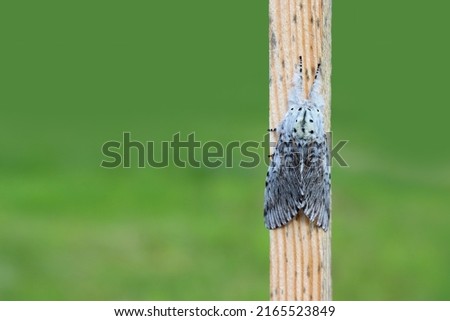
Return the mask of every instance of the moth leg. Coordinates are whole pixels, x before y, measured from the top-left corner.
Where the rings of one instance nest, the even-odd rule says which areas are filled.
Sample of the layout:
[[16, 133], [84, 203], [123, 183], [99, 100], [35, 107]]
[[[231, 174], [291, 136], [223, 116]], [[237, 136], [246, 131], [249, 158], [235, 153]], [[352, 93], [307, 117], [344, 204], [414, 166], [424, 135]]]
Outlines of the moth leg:
[[275, 128], [269, 128], [268, 131], [271, 132], [275, 132], [278, 130]]
[[302, 56], [299, 56], [299, 61], [298, 65], [296, 65], [295, 71], [293, 76], [292, 85], [293, 85], [289, 93], [289, 103], [292, 104], [298, 104], [303, 100], [304, 100], [303, 77], [303, 63]]
[[324, 106], [324, 101], [322, 93], [322, 80], [321, 63], [319, 63], [316, 70], [315, 77], [309, 96], [310, 100], [316, 103], [316, 104], [319, 108], [323, 108]]
[[298, 74], [299, 76], [299, 86], [301, 91], [300, 98], [303, 98], [303, 63], [302, 56], [299, 56]]

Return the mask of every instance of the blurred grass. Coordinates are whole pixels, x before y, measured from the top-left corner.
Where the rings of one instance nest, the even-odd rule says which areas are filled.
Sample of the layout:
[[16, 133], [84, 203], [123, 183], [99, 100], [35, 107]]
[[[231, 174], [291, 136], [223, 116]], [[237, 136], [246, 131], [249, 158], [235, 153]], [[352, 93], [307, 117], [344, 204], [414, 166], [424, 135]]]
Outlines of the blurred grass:
[[[123, 131], [130, 131], [134, 140], [168, 140], [178, 131], [184, 138], [192, 131], [200, 141], [216, 140], [225, 144], [233, 140], [262, 140], [268, 121], [268, 89], [267, 3], [254, 4], [232, 1], [224, 3], [197, 1], [168, 3], [80, 1], [71, 4], [52, 1], [0, 4], [1, 71], [0, 122], [0, 300], [264, 300], [268, 298], [268, 234], [262, 223], [262, 196], [266, 165], [251, 169], [227, 168], [100, 169], [102, 143], [121, 139]], [[333, 5], [333, 138], [351, 140], [341, 153], [351, 167], [333, 167], [333, 296], [339, 300], [449, 300], [450, 278], [448, 194], [450, 185], [450, 153], [447, 142], [446, 123], [450, 113], [445, 103], [448, 46], [439, 40], [445, 10], [432, 11], [429, 28], [436, 28], [432, 37], [414, 20], [416, 15], [427, 17], [428, 9], [408, 3], [409, 15], [402, 14], [406, 2], [366, 4], [351, 1]], [[418, 41], [434, 49], [425, 53], [416, 51]]]

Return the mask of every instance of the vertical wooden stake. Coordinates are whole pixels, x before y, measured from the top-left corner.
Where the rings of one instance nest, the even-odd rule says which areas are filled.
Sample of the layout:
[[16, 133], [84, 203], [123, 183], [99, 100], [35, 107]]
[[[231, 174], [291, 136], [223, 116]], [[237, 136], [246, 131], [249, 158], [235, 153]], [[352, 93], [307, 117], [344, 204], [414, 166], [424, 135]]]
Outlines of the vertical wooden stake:
[[[291, 85], [291, 79], [294, 73], [294, 67], [301, 55], [303, 59], [305, 90], [307, 94], [313, 82], [316, 66], [320, 60], [321, 64], [324, 90], [323, 94], [326, 102], [325, 115], [326, 132], [330, 132], [330, 85], [331, 63], [331, 0], [269, 0], [269, 11], [270, 69], [270, 123], [269, 128], [276, 128], [286, 112], [288, 92]], [[299, 213], [296, 218], [284, 227], [270, 231], [270, 300], [331, 300], [331, 228], [326, 232], [311, 224], [303, 213]], [[275, 141], [276, 137], [272, 135], [271, 141]]]

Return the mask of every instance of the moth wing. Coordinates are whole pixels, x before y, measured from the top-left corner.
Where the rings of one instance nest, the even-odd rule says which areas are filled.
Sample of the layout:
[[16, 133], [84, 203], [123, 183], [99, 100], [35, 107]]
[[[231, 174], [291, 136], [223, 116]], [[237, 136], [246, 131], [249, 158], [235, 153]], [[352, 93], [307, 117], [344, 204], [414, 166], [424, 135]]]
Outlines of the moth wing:
[[308, 144], [307, 149], [307, 153], [305, 153], [303, 174], [305, 193], [305, 199], [303, 211], [312, 223], [315, 221], [317, 226], [322, 227], [326, 232], [329, 226], [330, 214], [330, 165], [327, 140], [325, 139], [321, 141], [314, 141]]
[[265, 226], [269, 229], [274, 229], [285, 225], [297, 215], [299, 210], [304, 207], [304, 183], [301, 177], [301, 171], [303, 155], [302, 151], [296, 147], [295, 142], [285, 143], [279, 141], [276, 146], [272, 161], [269, 167], [266, 179], [264, 214]]

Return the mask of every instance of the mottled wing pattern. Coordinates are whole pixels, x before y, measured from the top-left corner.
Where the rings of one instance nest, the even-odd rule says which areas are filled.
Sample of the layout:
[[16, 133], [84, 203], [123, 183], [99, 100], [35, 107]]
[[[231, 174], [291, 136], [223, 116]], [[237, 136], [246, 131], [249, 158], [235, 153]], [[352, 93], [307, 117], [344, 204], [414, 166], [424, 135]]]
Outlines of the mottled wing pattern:
[[316, 225], [327, 231], [329, 226], [330, 210], [330, 172], [328, 146], [327, 140], [325, 138], [322, 140], [306, 143], [305, 164], [302, 174], [303, 181], [302, 185], [305, 191], [303, 213], [309, 218], [311, 222], [316, 222]]
[[330, 189], [328, 145], [325, 139], [321, 141], [306, 141], [285, 143], [280, 140], [277, 145], [269, 168], [267, 173], [264, 210], [265, 226], [269, 229], [275, 229], [286, 224], [302, 210], [308, 218], [326, 231], [329, 225], [330, 201], [329, 202]]
[[279, 140], [272, 156], [272, 161], [268, 170], [266, 180], [264, 216], [266, 228], [273, 229], [284, 225], [292, 219], [304, 205], [304, 185], [302, 181], [300, 169], [303, 157], [302, 152], [294, 142], [286, 142]]

